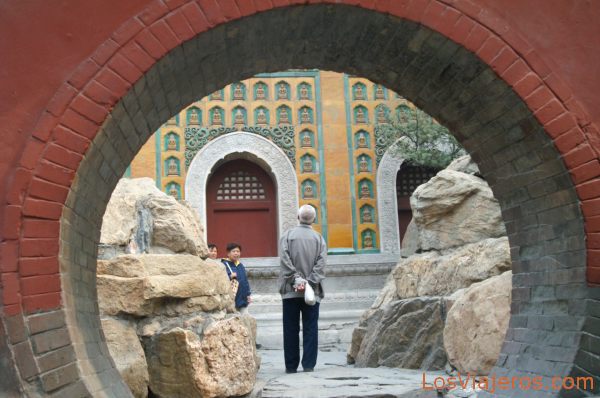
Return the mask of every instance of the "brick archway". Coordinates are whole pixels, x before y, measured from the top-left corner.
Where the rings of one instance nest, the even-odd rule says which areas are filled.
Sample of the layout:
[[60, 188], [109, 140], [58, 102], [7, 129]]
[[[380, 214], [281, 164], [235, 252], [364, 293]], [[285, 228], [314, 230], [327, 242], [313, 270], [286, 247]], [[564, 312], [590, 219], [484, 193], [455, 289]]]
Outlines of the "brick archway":
[[399, 2], [366, 2], [371, 6], [321, 5], [277, 8], [259, 13], [246, 2], [222, 2], [222, 6], [183, 1], [165, 3], [157, 1], [121, 28], [97, 53], [97, 64], [84, 63], [49, 105], [23, 155], [22, 168], [16, 170], [4, 215], [4, 252], [12, 257], [3, 258], [3, 324], [7, 334], [0, 333], [0, 352], [10, 352], [13, 359], [0, 364], [29, 394], [56, 393], [71, 396], [90, 394], [127, 395], [126, 389], [113, 366], [100, 331], [95, 290], [95, 256], [103, 211], [119, 176], [152, 131], [182, 107], [224, 85], [258, 73], [297, 68], [323, 68], [364, 76], [399, 92], [449, 127], [473, 156], [501, 204], [511, 244], [515, 274], [511, 323], [495, 372], [499, 375], [539, 375], [598, 374], [591, 347], [597, 335], [598, 290], [586, 284], [586, 260], [588, 282], [599, 283], [597, 221], [598, 174], [595, 166], [586, 166], [598, 156], [572, 113], [542, 78], [540, 64], [513, 35], [513, 46], [468, 15], [437, 1], [414, 1], [406, 8]]

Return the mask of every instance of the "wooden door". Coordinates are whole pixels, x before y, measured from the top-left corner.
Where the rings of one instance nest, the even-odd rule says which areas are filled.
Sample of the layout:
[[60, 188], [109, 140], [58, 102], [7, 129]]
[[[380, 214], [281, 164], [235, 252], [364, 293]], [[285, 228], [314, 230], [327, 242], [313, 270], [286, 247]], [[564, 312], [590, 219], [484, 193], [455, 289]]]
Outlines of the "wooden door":
[[219, 167], [209, 179], [207, 186], [207, 233], [208, 241], [217, 245], [220, 257], [225, 257], [226, 253], [225, 249], [228, 242], [235, 242], [242, 245], [242, 257], [266, 257], [277, 256], [277, 214], [275, 188], [271, 177], [259, 166], [249, 161], [240, 159], [228, 162]]

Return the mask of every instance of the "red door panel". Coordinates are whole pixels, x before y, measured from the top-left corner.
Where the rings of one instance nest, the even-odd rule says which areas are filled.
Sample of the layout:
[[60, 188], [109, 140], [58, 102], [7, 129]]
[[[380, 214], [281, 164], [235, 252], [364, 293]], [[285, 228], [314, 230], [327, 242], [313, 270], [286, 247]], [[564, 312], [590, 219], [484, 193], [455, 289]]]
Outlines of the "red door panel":
[[257, 165], [247, 160], [236, 160], [224, 164], [211, 176], [207, 185], [207, 231], [208, 241], [217, 245], [221, 256], [225, 256], [225, 250], [227, 242], [236, 242], [242, 246], [242, 256], [247, 257], [264, 257], [277, 256], [277, 238], [275, 190], [273, 182], [269, 175]]

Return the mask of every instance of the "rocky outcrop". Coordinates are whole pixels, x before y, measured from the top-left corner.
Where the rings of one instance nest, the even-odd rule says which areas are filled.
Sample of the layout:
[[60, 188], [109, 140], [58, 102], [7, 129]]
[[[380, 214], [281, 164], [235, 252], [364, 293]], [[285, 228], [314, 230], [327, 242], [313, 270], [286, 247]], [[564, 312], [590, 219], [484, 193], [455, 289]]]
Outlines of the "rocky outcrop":
[[188, 204], [184, 201], [179, 201], [157, 189], [152, 179], [146, 178], [129, 179], [125, 178], [120, 180], [112, 195], [107, 207], [103, 220], [100, 242], [104, 252], [107, 246], [115, 248], [115, 253], [188, 253], [206, 258], [208, 254], [203, 231], [197, 212]]
[[512, 272], [508, 271], [500, 275], [472, 285], [464, 291], [462, 297], [458, 298], [448, 313], [447, 319], [444, 331], [444, 345], [448, 356], [449, 362], [464, 374], [469, 373], [473, 375], [487, 375], [495, 364], [501, 349], [509, 322], [512, 281]]
[[205, 320], [187, 329], [177, 327], [156, 332], [146, 344], [150, 377], [150, 387], [155, 394], [162, 397], [222, 397], [237, 396], [249, 393], [254, 385], [258, 368], [253, 337], [243, 321], [237, 317], [211, 322]]
[[507, 237], [494, 239], [486, 239], [475, 243], [462, 246], [445, 254], [435, 251], [414, 255], [400, 261], [392, 273], [396, 286], [396, 298], [406, 298], [422, 296], [448, 296], [457, 290], [500, 274], [511, 269], [510, 250]]
[[446, 168], [446, 170], [451, 170], [473, 175], [481, 176], [479, 169], [476, 163], [472, 159], [469, 155], [465, 155], [456, 159], [449, 164]]
[[101, 321], [108, 348], [118, 370], [135, 398], [146, 398], [148, 395], [148, 390], [149, 378], [144, 351], [137, 335], [135, 326], [131, 322], [109, 318], [103, 318]]
[[489, 238], [501, 237], [506, 235], [498, 203], [489, 187], [484, 180], [475, 176], [457, 171], [445, 169], [441, 171], [428, 182], [418, 187], [410, 198], [417, 238], [415, 252], [449, 249]]
[[97, 268], [97, 289], [104, 330], [111, 353], [122, 375], [136, 397], [145, 397], [149, 387], [154, 396], [165, 398], [183, 396], [218, 397], [244, 395], [252, 389], [260, 361], [255, 349], [256, 323], [253, 318], [234, 314], [234, 305], [229, 280], [222, 264], [191, 255], [173, 254], [140, 254], [119, 256], [110, 260], [99, 260]]
[[[386, 284], [369, 310], [364, 313], [354, 333], [347, 357], [349, 363], [356, 362], [357, 366], [396, 366], [418, 368], [441, 368], [446, 358], [446, 349], [451, 360], [460, 370], [478, 374], [488, 371], [496, 361], [508, 324], [510, 297], [510, 288], [503, 285], [511, 267], [510, 250], [498, 204], [484, 180], [478, 177], [478, 168], [468, 156], [456, 160], [446, 169], [441, 171], [428, 182], [418, 187], [411, 198], [413, 217], [402, 242], [402, 258], [390, 275]], [[447, 326], [438, 314], [449, 312]], [[497, 298], [500, 308], [490, 309]], [[444, 327], [443, 336], [445, 347], [439, 345]]]
[[446, 363], [446, 355], [444, 351], [442, 334], [444, 326], [443, 314], [445, 310], [444, 298], [434, 297], [422, 297], [410, 299], [394, 301], [372, 312], [370, 317], [361, 321], [353, 336], [353, 346], [360, 348], [356, 351], [349, 353], [350, 362], [354, 361], [357, 367], [374, 367], [383, 366], [431, 370], [443, 368]]
[[191, 255], [154, 255], [124, 255], [111, 260], [99, 260], [97, 270], [97, 287], [100, 310], [105, 315], [113, 315], [125, 314], [137, 316], [143, 316], [167, 314], [174, 316], [196, 312], [225, 311], [233, 312], [233, 301], [231, 296], [229, 281], [222, 266]]

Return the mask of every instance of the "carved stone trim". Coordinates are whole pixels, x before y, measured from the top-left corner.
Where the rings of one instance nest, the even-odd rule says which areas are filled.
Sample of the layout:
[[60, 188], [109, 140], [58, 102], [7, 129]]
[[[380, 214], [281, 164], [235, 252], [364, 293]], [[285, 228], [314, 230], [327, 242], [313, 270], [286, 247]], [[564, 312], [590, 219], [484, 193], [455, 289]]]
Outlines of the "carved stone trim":
[[275, 127], [245, 126], [241, 129], [233, 127], [185, 127], [185, 156], [186, 166], [190, 166], [197, 153], [212, 140], [223, 135], [238, 131], [242, 131], [252, 133], [267, 138], [280, 147], [290, 160], [295, 167], [296, 156], [294, 127], [289, 125]]
[[380, 249], [382, 253], [397, 254], [399, 255], [401, 250], [398, 220], [398, 211], [396, 189], [396, 180], [399, 169], [404, 160], [399, 154], [398, 141], [391, 145], [383, 155], [377, 169], [377, 175], [376, 180], [378, 192], [377, 197], [377, 211], [379, 223], [380, 243]]
[[252, 154], [263, 162], [270, 168], [269, 172], [274, 176], [277, 192], [278, 229], [279, 234], [297, 224], [298, 194], [297, 178], [294, 167], [284, 152], [271, 141], [256, 134], [244, 132], [233, 132], [216, 138], [207, 143], [196, 155], [192, 160], [186, 177], [185, 186], [186, 200], [198, 211], [202, 224], [206, 226], [206, 185], [214, 167], [228, 155], [235, 154]]

